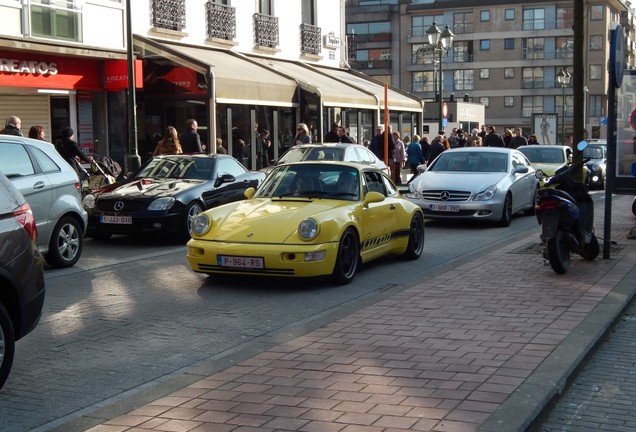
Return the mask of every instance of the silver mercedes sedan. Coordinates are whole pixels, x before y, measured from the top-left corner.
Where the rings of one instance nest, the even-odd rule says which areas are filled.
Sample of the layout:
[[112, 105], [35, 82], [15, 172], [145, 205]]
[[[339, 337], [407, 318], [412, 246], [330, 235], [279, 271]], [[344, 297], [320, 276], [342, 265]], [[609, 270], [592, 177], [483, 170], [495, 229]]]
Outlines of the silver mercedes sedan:
[[412, 180], [404, 197], [421, 206], [427, 218], [442, 219], [468, 219], [492, 221], [503, 227], [509, 226], [515, 213], [522, 212], [533, 214], [535, 196], [539, 186], [534, 170], [526, 156], [517, 150], [506, 148], [484, 147], [466, 147], [447, 150], [437, 157], [429, 167]]

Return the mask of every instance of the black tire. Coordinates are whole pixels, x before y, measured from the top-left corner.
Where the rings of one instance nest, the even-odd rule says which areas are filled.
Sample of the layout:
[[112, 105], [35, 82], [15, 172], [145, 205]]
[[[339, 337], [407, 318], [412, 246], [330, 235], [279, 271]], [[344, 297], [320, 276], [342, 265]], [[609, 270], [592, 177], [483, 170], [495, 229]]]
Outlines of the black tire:
[[418, 259], [422, 255], [425, 238], [425, 232], [423, 216], [419, 211], [413, 217], [410, 224], [408, 244], [403, 257], [410, 260]]
[[586, 260], [592, 260], [596, 259], [600, 252], [600, 245], [596, 237], [593, 233], [591, 240], [589, 244], [583, 248], [580, 255]]
[[556, 273], [561, 274], [566, 273], [570, 265], [571, 257], [568, 236], [559, 229], [555, 237], [547, 241], [547, 247], [548, 259], [552, 268]]
[[512, 196], [509, 192], [505, 198], [502, 210], [502, 215], [498, 223], [499, 227], [507, 227], [511, 225], [513, 213], [512, 215]]
[[353, 279], [358, 268], [360, 260], [359, 251], [360, 253], [360, 245], [358, 237], [356, 233], [353, 229], [349, 228], [343, 234], [340, 240], [337, 255], [336, 261], [332, 275], [332, 279], [338, 284], [343, 285], [350, 283]]
[[15, 349], [15, 335], [13, 325], [9, 315], [4, 306], [0, 302], [0, 387], [1, 389], [7, 379], [12, 366]]
[[70, 216], [65, 216], [58, 221], [52, 233], [49, 245], [49, 250], [45, 257], [47, 263], [53, 267], [60, 268], [70, 267], [76, 264], [81, 255], [83, 247], [83, 231], [79, 222], [74, 218]]
[[199, 213], [203, 212], [203, 207], [198, 201], [192, 201], [188, 206], [186, 210], [186, 215], [185, 224], [184, 228], [182, 232], [184, 239], [189, 240], [191, 237], [191, 225], [192, 221]]

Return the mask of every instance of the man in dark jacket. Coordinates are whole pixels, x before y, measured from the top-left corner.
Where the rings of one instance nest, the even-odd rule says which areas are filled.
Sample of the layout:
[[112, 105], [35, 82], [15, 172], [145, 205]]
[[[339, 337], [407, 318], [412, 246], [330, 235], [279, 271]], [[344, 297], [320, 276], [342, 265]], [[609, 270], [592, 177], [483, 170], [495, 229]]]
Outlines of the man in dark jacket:
[[62, 139], [56, 147], [61, 156], [67, 161], [67, 163], [72, 166], [79, 175], [80, 171], [76, 157], [86, 163], [90, 163], [91, 161], [81, 150], [77, 142], [73, 139], [74, 135], [74, 131], [71, 127], [67, 127], [62, 132]]
[[[427, 165], [430, 166], [433, 161], [443, 152], [445, 151], [445, 147], [441, 138], [444, 135], [439, 135], [431, 142], [430, 146], [429, 157], [428, 155]], [[440, 131], [442, 133], [444, 132]]]
[[16, 116], [10, 116], [7, 120], [4, 129], [0, 130], [0, 134], [19, 136], [23, 136], [20, 130], [21, 124], [21, 119]]
[[179, 139], [182, 149], [183, 153], [188, 154], [203, 153], [202, 147], [199, 134], [197, 132], [198, 125], [196, 120], [192, 119], [188, 119], [186, 123], [186, 130], [180, 135]]
[[[382, 161], [384, 161], [384, 127], [380, 124], [376, 129], [376, 135], [372, 138], [371, 143], [369, 149]], [[395, 143], [394, 143], [391, 131], [391, 127], [389, 127], [388, 134], [388, 155], [390, 156], [387, 161], [391, 162], [393, 153], [395, 148]]]
[[338, 125], [337, 123], [332, 123], [331, 128], [331, 129], [324, 137], [324, 142], [327, 143], [332, 143], [339, 142]]
[[528, 144], [527, 140], [522, 134], [522, 130], [521, 128], [517, 128], [513, 137], [511, 141], [511, 147], [515, 149]]
[[504, 142], [501, 136], [495, 132], [495, 126], [491, 125], [488, 125], [487, 128], [488, 133], [486, 135], [483, 140], [483, 146], [488, 147], [505, 147]]

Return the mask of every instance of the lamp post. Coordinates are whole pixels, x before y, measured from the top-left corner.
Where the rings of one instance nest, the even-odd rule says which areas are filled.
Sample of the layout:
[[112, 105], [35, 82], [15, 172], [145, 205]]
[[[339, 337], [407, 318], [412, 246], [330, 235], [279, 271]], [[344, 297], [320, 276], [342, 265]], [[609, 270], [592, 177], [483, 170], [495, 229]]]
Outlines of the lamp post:
[[447, 53], [453, 45], [454, 35], [450, 30], [447, 24], [442, 32], [434, 21], [430, 28], [426, 30], [428, 43], [439, 56], [438, 71], [438, 92], [437, 96], [439, 108], [439, 128], [440, 130], [444, 129], [443, 120], [443, 73], [442, 69], [443, 54]]
[[566, 141], [565, 130], [566, 105], [565, 96], [565, 89], [569, 86], [571, 79], [571, 75], [566, 69], [562, 67], [560, 72], [557, 75], [557, 81], [562, 88], [562, 98], [563, 110], [562, 129], [562, 133], [563, 145], [567, 145]]

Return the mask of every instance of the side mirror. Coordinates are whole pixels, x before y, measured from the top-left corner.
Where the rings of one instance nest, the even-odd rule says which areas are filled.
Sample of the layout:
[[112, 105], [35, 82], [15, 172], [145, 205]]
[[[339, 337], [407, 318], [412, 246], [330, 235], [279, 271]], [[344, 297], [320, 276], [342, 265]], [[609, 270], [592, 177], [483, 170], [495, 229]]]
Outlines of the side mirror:
[[513, 172], [515, 174], [524, 174], [529, 172], [529, 168], [527, 166], [523, 165], [516, 165], [515, 167], [514, 165]]
[[363, 204], [365, 208], [369, 206], [369, 204], [374, 203], [381, 202], [385, 200], [385, 199], [384, 195], [378, 192], [373, 191], [366, 193]]
[[257, 190], [253, 187], [249, 187], [244, 191], [244, 195], [246, 198], [247, 199], [251, 199], [254, 195], [256, 191]]
[[233, 175], [229, 174], [224, 174], [217, 178], [215, 182], [215, 186], [219, 186], [224, 183], [231, 183], [235, 181], [236, 181], [236, 179]]

